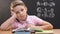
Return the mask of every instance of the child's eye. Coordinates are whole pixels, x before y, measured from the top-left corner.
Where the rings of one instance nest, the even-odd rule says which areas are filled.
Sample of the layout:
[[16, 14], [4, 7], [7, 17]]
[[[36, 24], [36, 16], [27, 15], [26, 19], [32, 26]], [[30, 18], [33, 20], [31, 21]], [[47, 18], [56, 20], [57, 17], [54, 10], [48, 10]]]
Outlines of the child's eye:
[[21, 9], [22, 12], [24, 9]]
[[20, 13], [18, 12], [17, 10], [16, 14]]

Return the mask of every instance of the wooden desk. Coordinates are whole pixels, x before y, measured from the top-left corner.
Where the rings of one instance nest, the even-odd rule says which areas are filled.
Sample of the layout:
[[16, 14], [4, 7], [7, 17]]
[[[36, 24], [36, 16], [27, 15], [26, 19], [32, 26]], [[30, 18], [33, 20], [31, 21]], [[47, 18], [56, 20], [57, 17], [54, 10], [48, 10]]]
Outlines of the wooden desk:
[[53, 29], [53, 33], [56, 34], [60, 34], [60, 29]]
[[0, 34], [12, 34], [12, 32], [10, 31], [0, 31]]
[[[0, 34], [14, 34], [10, 31], [0, 31]], [[60, 29], [53, 29], [53, 33], [56, 34], [60, 34]]]

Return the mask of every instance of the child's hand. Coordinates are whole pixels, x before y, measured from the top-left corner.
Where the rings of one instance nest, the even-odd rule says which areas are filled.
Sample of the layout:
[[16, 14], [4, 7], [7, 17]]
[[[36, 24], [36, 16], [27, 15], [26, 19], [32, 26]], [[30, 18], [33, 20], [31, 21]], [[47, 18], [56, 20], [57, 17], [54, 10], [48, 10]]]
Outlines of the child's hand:
[[17, 17], [15, 12], [10, 12], [12, 13], [10, 14], [16, 18]]

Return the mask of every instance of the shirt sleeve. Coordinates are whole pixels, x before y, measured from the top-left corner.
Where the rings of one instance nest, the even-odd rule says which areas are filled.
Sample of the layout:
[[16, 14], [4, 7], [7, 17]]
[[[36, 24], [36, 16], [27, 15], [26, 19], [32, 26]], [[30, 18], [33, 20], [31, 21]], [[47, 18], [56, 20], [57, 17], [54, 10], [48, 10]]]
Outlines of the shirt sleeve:
[[15, 22], [13, 23], [12, 23], [11, 27], [12, 25], [12, 29], [14, 29], [18, 28], [17, 23]]
[[43, 22], [44, 21], [36, 16], [34, 16], [34, 21], [36, 25], [41, 25]]

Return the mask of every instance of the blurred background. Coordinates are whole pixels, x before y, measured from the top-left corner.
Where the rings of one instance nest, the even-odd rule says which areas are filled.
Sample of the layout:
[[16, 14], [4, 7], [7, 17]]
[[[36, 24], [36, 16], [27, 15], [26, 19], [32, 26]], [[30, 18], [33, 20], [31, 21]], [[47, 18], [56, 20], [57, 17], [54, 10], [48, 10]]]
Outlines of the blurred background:
[[[28, 9], [28, 14], [31, 15], [35, 15], [40, 18], [51, 23], [52, 25], [53, 23], [54, 29], [60, 29], [60, 0], [22, 0], [26, 5]], [[0, 25], [5, 21], [11, 16], [10, 13], [10, 4], [12, 0], [0, 0]]]

